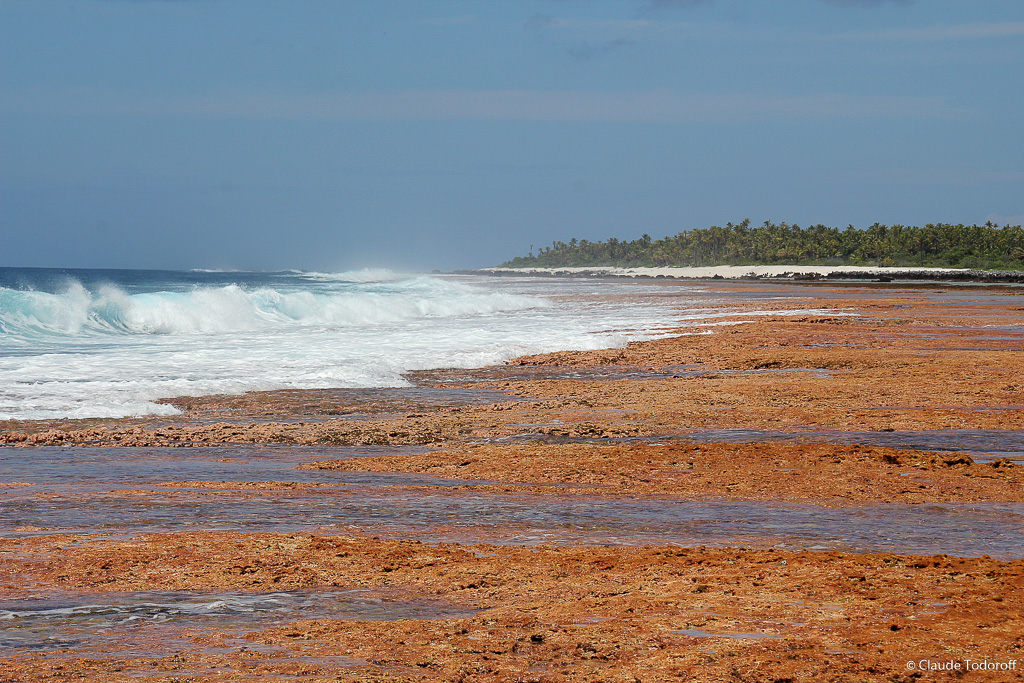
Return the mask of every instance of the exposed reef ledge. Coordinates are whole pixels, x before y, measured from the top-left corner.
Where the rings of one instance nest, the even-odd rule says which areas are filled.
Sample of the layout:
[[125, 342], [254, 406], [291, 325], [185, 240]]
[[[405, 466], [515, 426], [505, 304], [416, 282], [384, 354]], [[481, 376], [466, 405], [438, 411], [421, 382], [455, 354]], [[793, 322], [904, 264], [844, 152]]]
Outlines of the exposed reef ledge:
[[812, 280], [869, 279], [879, 281], [905, 280], [963, 282], [1024, 283], [1024, 271], [990, 271], [954, 268], [925, 268], [903, 267], [768, 265], [745, 266], [683, 267], [637, 267], [631, 268], [608, 266], [543, 268], [510, 268], [498, 267], [458, 272], [462, 273], [501, 276], [593, 277], [622, 277], [638, 279], [672, 278], [677, 279], [781, 279]]

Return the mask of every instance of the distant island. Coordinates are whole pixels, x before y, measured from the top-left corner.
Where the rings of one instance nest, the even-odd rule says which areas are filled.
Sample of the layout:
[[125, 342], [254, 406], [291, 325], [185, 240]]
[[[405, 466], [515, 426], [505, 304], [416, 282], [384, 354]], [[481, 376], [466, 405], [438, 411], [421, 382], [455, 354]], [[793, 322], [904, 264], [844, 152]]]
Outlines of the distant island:
[[879, 266], [964, 268], [982, 270], [1024, 270], [1024, 231], [1020, 225], [999, 226], [990, 222], [980, 225], [948, 224], [944, 223], [915, 226], [874, 224], [864, 230], [850, 225], [843, 229], [817, 224], [804, 229], [795, 224], [766, 222], [753, 228], [748, 219], [738, 223], [686, 231], [656, 240], [646, 233], [634, 241], [621, 241], [615, 238], [596, 242], [572, 239], [568, 242], [556, 241], [534, 254], [532, 244], [528, 256], [519, 256], [500, 265], [506, 268], [547, 268], [601, 266], [636, 267], [699, 267], [732, 265]]

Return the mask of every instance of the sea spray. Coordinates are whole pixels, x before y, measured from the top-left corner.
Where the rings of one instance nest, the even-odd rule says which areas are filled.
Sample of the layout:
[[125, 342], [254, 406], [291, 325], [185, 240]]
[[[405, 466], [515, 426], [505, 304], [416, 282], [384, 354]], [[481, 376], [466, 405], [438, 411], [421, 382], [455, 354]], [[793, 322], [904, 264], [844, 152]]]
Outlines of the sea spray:
[[400, 283], [341, 284], [332, 280], [320, 290], [281, 291], [267, 287], [251, 289], [232, 284], [219, 287], [196, 287], [186, 291], [159, 291], [130, 294], [113, 284], [103, 284], [90, 293], [81, 283], [72, 282], [63, 292], [54, 293], [0, 289], [0, 331], [10, 338], [50, 335], [74, 337], [84, 334], [202, 334], [242, 332], [299, 326], [352, 326], [409, 321], [425, 318], [452, 318], [550, 306], [543, 298], [482, 291], [457, 283], [417, 278]]
[[0, 419], [41, 419], [175, 414], [173, 406], [154, 402], [162, 398], [293, 388], [375, 387], [407, 386], [404, 372], [444, 367], [481, 367], [520, 355], [566, 349], [590, 349], [619, 346], [630, 340], [667, 334], [674, 320], [698, 308], [685, 309], [685, 299], [626, 301], [621, 296], [643, 293], [646, 286], [633, 283], [557, 282], [448, 276], [411, 276], [382, 271], [346, 273], [241, 273], [145, 271], [57, 271], [0, 268]]

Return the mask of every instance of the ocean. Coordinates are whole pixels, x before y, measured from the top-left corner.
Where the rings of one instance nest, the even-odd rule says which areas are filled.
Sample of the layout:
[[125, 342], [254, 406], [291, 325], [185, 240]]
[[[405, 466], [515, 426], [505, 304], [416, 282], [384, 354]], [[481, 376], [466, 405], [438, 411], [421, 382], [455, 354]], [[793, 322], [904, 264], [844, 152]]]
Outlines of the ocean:
[[578, 279], [497, 278], [483, 276], [403, 274], [378, 269], [336, 273], [299, 272], [240, 272], [0, 268], [0, 420], [175, 415], [176, 408], [157, 399], [278, 389], [409, 386], [404, 373], [423, 369], [483, 367], [526, 354], [560, 350], [617, 347], [630, 341], [663, 336], [682, 325], [693, 325], [695, 333], [729, 312], [729, 306], [696, 284], [641, 283]]

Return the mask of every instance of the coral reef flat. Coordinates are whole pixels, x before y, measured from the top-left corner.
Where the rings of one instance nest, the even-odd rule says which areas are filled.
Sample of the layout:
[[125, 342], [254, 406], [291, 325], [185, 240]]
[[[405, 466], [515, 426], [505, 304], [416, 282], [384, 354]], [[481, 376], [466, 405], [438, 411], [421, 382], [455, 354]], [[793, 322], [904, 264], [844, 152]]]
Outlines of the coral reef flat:
[[[709, 325], [621, 348], [524, 356], [494, 367], [413, 372], [410, 388], [295, 390], [170, 399], [181, 415], [124, 419], [6, 421], [0, 427], [0, 680], [665, 681], [1017, 681], [1024, 659], [1024, 291], [1009, 285], [714, 280], [701, 284], [730, 304], [730, 314]], [[658, 279], [654, 296], [671, 296], [682, 283]], [[813, 313], [783, 314], [788, 304]]]

